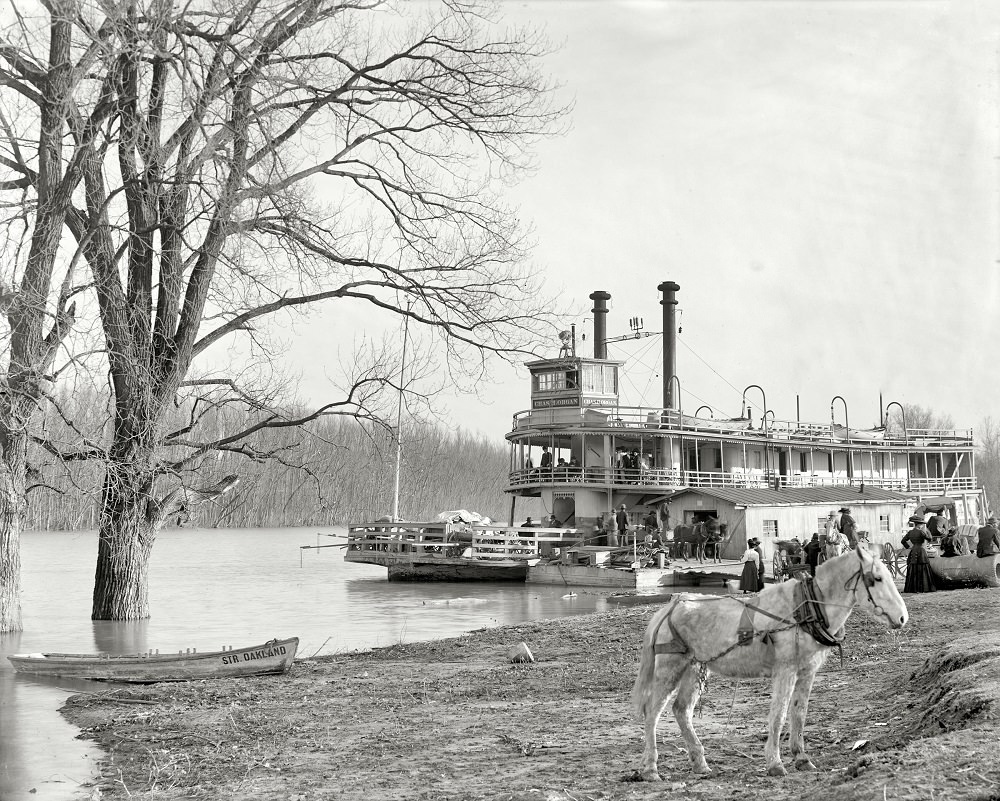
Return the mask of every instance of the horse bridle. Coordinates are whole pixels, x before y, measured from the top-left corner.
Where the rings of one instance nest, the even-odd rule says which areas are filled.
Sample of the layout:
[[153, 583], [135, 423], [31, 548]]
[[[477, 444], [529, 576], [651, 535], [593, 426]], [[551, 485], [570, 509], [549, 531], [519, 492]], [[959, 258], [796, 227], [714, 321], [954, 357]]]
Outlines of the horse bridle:
[[[859, 550], [858, 552], [860, 567], [845, 583], [844, 589], [856, 593], [857, 589], [859, 583], [863, 583], [870, 602], [876, 614], [889, 617], [885, 610], [874, 598], [871, 591], [877, 580], [874, 574], [874, 560], [872, 569], [865, 571], [865, 567]], [[855, 582], [851, 587], [852, 578]]]

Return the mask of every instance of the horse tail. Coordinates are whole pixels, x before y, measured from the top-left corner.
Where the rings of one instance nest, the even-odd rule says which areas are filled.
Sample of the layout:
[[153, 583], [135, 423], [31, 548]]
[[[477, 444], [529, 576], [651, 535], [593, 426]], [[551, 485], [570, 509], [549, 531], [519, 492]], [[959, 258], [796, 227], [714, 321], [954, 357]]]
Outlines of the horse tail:
[[634, 712], [639, 719], [644, 721], [648, 713], [655, 676], [656, 653], [655, 649], [658, 633], [673, 609], [675, 602], [671, 601], [658, 611], [650, 621], [645, 630], [641, 647], [639, 668], [631, 696], [631, 701]]

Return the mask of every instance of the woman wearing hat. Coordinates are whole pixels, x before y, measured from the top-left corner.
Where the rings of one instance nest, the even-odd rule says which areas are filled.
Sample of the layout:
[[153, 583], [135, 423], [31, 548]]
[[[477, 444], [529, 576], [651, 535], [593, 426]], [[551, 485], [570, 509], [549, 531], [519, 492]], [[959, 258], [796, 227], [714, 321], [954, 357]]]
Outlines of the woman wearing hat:
[[758, 581], [759, 589], [763, 589], [764, 585], [765, 565], [765, 561], [763, 552], [759, 538], [753, 538], [754, 545], [753, 546], [759, 557], [758, 572]]
[[760, 554], [755, 548], [758, 540], [751, 538], [747, 544], [747, 548], [740, 561], [744, 563], [740, 581], [740, 589], [744, 592], [756, 592], [760, 590], [759, 573], [760, 565], [762, 560]]
[[935, 590], [924, 544], [930, 542], [930, 536], [925, 527], [924, 517], [920, 515], [914, 515], [909, 518], [912, 528], [903, 536], [902, 543], [903, 547], [908, 549], [907, 562], [907, 571], [903, 589], [903, 593], [930, 592]]

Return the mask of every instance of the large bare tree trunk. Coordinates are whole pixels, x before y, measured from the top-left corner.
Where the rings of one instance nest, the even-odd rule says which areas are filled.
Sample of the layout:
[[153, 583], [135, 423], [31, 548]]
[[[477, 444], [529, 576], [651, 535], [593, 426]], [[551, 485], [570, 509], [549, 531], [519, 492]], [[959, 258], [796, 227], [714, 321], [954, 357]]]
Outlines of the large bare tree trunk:
[[26, 504], [25, 499], [26, 441], [24, 435], [4, 432], [0, 436], [3, 441], [2, 456], [0, 460], [0, 632], [22, 631], [21, 598], [20, 536], [24, 521]]
[[148, 467], [130, 463], [110, 462], [105, 479], [93, 600], [92, 618], [96, 620], [125, 620], [144, 619], [150, 616], [148, 585], [149, 565], [154, 540], [161, 523], [159, 515], [152, 513], [156, 505], [149, 502], [152, 485], [152, 472]]

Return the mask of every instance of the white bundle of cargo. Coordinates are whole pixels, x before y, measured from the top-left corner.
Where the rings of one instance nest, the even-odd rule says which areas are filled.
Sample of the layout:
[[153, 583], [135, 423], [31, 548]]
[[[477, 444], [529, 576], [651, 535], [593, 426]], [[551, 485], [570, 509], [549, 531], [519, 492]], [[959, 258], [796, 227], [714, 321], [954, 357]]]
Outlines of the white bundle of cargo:
[[437, 520], [444, 522], [474, 524], [474, 523], [487, 524], [491, 522], [489, 518], [467, 510], [462, 509], [444, 512], [437, 514]]

